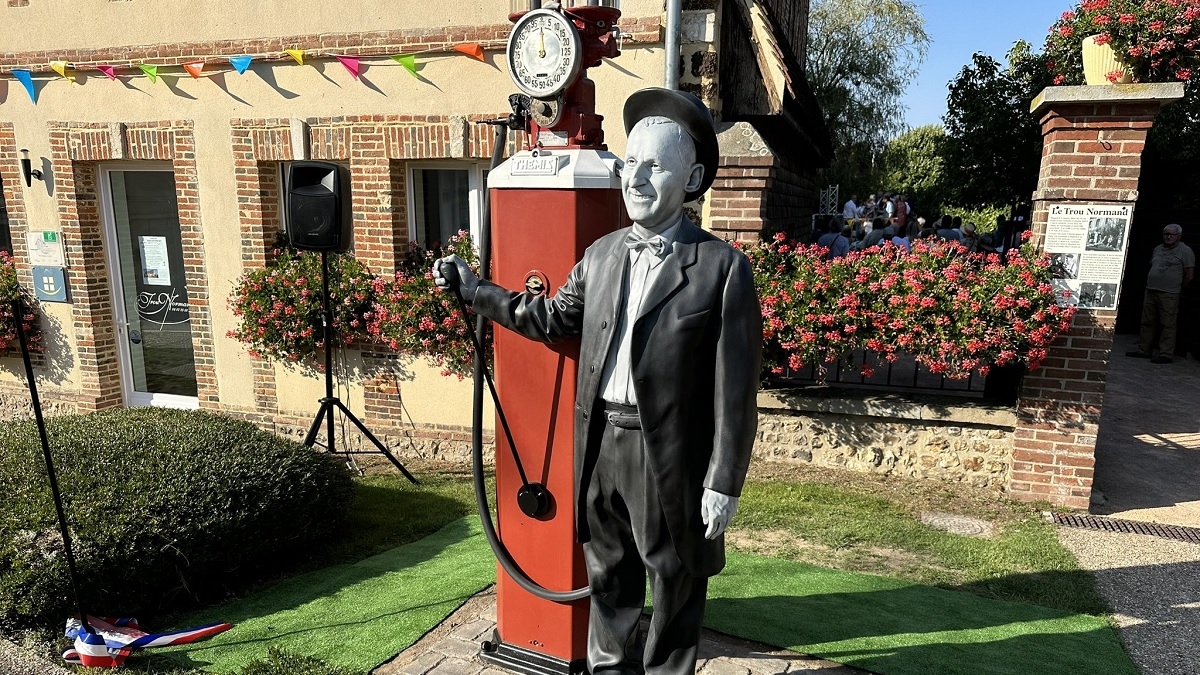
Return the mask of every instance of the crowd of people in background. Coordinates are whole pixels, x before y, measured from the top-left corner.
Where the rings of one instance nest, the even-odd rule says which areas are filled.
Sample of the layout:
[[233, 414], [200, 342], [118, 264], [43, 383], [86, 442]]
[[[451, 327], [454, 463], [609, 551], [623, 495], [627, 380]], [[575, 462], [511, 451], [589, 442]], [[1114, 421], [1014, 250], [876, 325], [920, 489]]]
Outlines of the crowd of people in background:
[[827, 249], [826, 259], [835, 259], [847, 255], [850, 251], [865, 250], [890, 244], [910, 250], [912, 242], [921, 239], [935, 239], [960, 242], [969, 252], [1003, 253], [1006, 247], [1012, 245], [1013, 237], [1026, 227], [1022, 217], [1011, 220], [1002, 215], [998, 217], [994, 229], [985, 232], [973, 222], [964, 222], [960, 216], [944, 214], [930, 220], [919, 214], [908, 195], [902, 194], [871, 195], [860, 204], [857, 195], [852, 195], [845, 204], [841, 214], [826, 216], [824, 223], [819, 216], [813, 231], [814, 243]]

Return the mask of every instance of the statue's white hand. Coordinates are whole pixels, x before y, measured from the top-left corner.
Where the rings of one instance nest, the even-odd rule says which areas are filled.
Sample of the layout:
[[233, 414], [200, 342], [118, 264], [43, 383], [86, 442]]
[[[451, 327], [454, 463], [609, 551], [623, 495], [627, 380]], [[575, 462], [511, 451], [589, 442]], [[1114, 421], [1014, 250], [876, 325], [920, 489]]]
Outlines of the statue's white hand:
[[738, 498], [734, 497], [706, 488], [702, 496], [701, 511], [702, 521], [706, 526], [705, 538], [711, 540], [721, 535], [725, 531], [738, 509]]

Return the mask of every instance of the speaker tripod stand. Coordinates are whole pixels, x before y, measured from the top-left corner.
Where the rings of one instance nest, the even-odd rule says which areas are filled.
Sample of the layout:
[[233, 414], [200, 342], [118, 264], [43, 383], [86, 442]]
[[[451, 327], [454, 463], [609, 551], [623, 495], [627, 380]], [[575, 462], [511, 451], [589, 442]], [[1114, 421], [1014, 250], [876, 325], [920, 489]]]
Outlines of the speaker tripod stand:
[[[322, 321], [325, 350], [325, 396], [319, 400], [320, 406], [303, 443], [312, 448], [316, 443], [316, 438], [324, 421], [327, 431], [327, 443], [324, 447], [330, 454], [336, 454], [335, 428], [334, 411], [340, 411], [408, 480], [415, 484], [420, 483], [390, 451], [383, 443], [379, 441], [340, 399], [334, 395], [333, 374], [333, 313], [330, 305], [328, 255], [327, 251], [321, 250]], [[366, 454], [347, 450], [347, 454]]]

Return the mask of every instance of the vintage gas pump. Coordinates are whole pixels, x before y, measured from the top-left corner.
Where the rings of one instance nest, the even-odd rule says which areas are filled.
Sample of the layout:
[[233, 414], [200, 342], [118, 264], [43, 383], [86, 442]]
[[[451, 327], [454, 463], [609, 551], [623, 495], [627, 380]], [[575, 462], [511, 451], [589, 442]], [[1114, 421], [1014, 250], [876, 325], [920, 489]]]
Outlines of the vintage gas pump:
[[[552, 295], [593, 240], [626, 224], [619, 184], [617, 157], [606, 150], [600, 116], [595, 113], [595, 87], [585, 70], [619, 54], [616, 23], [621, 13], [607, 0], [542, 5], [533, 0], [531, 9], [509, 15], [514, 24], [506, 51], [511, 76], [524, 95], [513, 96], [516, 125], [526, 130], [526, 147], [489, 173], [491, 280], [505, 287]], [[584, 671], [588, 614], [587, 579], [574, 525], [573, 423], [578, 341], [544, 346], [503, 330], [495, 331], [495, 383], [499, 407], [506, 413], [496, 433], [496, 500], [498, 540], [497, 626], [494, 639], [485, 644], [480, 656], [493, 664], [530, 675]]]

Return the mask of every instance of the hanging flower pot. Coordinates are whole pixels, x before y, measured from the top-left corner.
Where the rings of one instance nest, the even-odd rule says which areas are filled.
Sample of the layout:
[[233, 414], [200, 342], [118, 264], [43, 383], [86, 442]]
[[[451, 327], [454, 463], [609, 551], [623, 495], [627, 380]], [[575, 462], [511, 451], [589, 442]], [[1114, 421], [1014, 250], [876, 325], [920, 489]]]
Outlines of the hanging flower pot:
[[1112, 47], [1107, 41], [1097, 42], [1098, 35], [1093, 35], [1085, 38], [1082, 43], [1082, 57], [1085, 80], [1087, 85], [1128, 84], [1134, 80], [1125, 62], [1118, 58], [1116, 53]]

